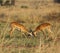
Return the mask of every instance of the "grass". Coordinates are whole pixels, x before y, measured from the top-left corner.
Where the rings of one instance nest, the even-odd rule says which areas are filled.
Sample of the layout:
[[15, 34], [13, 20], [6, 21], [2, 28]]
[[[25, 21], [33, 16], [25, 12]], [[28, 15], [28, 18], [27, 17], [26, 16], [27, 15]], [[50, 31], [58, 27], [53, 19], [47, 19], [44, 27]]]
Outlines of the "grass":
[[[0, 53], [60, 53], [60, 4], [56, 3], [58, 4], [53, 3], [49, 2], [51, 3], [46, 3], [46, 1], [42, 4], [43, 3], [39, 3], [38, 6], [37, 5], [37, 4], [36, 2], [36, 6], [34, 5], [35, 3], [31, 3], [33, 4], [31, 5], [30, 6], [31, 2], [30, 1], [27, 3], [19, 3], [17, 0], [18, 4], [16, 6], [8, 7], [2, 6], [4, 7], [0, 6]], [[53, 34], [49, 34], [46, 30], [45, 33], [46, 31], [45, 35], [48, 37], [45, 39], [43, 34], [40, 30], [37, 34], [37, 37], [32, 37], [26, 36], [29, 34], [23, 35], [23, 33], [17, 30], [14, 31], [12, 35], [12, 39], [10, 36], [9, 32], [11, 28], [10, 25], [11, 21], [12, 23], [14, 21], [18, 22], [24, 25], [25, 27], [26, 25], [26, 28], [30, 30], [30, 29], [34, 30], [36, 27], [42, 23], [43, 23], [47, 22], [52, 24], [51, 31], [52, 29]], [[54, 39], [49, 38], [49, 36], [51, 36], [52, 35]], [[22, 6], [22, 4], [25, 5], [23, 4], [28, 4], [26, 6]], [[21, 4], [21, 5], [23, 8], [20, 7], [20, 4]], [[38, 8], [34, 8], [36, 7], [39, 7]]]
[[[40, 49], [39, 46], [42, 48], [44, 48], [47, 47], [47, 48], [56, 46], [56, 45], [58, 42], [57, 43], [55, 42], [55, 45], [54, 46], [52, 46], [54, 42], [52, 39], [47, 39], [48, 40], [44, 39], [44, 36], [42, 32], [39, 32], [37, 33], [38, 36], [37, 37], [29, 37], [27, 35], [23, 35], [21, 32], [16, 30], [13, 32], [13, 37], [11, 39], [9, 34], [9, 30], [11, 30], [9, 29], [10, 28], [10, 25], [6, 23], [0, 22], [0, 28], [2, 32], [1, 37], [0, 37], [0, 46], [2, 49], [5, 49], [1, 52], [6, 53], [7, 50], [7, 53], [9, 52], [11, 52], [11, 53], [13, 52], [13, 53], [18, 53], [21, 52], [21, 53], [27, 53], [30, 52], [30, 53], [34, 53], [35, 50], [36, 50], [35, 48], [39, 48]], [[58, 22], [54, 23], [54, 25], [52, 26], [52, 31], [53, 31], [54, 35], [55, 38], [58, 38], [59, 37], [60, 30], [59, 30], [60, 29], [60, 26]], [[47, 36], [50, 35], [46, 33]], [[43, 49], [41, 51], [45, 50], [45, 49]], [[30, 50], [31, 47], [32, 51]], [[7, 27], [7, 28], [4, 28], [4, 27]], [[4, 31], [5, 33], [3, 33]], [[12, 50], [12, 48], [14, 49]], [[22, 48], [21, 50], [20, 48]], [[23, 48], [25, 48], [24, 50]], [[28, 48], [28, 50], [26, 48]], [[19, 48], [19, 49], [16, 48]], [[39, 38], [39, 37], [41, 37]], [[42, 41], [40, 42], [40, 41]], [[7, 25], [6, 24], [7, 24]], [[3, 30], [2, 30], [3, 29]], [[53, 35], [53, 34], [52, 34]], [[52, 44], [51, 44], [52, 43]], [[7, 49], [8, 48], [8, 49]], [[32, 48], [33, 48], [33, 49]], [[20, 49], [20, 50], [19, 50]], [[55, 51], [55, 50], [54, 51]]]

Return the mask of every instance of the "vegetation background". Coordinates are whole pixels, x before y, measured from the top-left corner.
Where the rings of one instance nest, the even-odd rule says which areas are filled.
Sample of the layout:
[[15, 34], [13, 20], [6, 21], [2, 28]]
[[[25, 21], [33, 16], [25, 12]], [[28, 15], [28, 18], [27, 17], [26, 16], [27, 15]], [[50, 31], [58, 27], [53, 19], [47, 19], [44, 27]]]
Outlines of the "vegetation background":
[[[0, 1], [0, 53], [60, 53], [60, 1], [58, 0], [15, 0], [14, 4], [12, 4], [13, 2], [11, 3], [12, 0], [2, 0], [3, 2], [1, 3]], [[51, 31], [52, 29], [53, 34], [50, 34], [46, 32], [46, 34], [44, 35], [48, 36], [52, 35], [54, 38], [54, 40], [50, 39], [44, 39], [44, 36], [42, 32], [38, 32], [37, 35], [37, 37], [28, 37], [26, 33], [26, 35], [21, 34], [23, 33], [17, 30], [14, 31], [12, 35], [14, 37], [10, 38], [9, 32], [11, 28], [10, 25], [11, 21], [12, 23], [13, 21], [23, 24], [25, 27], [26, 25], [26, 28], [30, 30], [30, 29], [34, 30], [37, 26], [43, 23], [46, 23], [47, 22], [52, 24]], [[8, 2], [6, 4], [6, 1], [10, 1]]]

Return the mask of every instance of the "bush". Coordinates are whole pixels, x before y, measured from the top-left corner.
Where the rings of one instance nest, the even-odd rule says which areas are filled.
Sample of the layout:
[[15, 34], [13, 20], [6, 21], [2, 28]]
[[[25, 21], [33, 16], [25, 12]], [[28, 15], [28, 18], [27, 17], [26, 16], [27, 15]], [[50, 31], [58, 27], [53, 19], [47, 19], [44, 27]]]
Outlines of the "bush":
[[60, 0], [54, 0], [55, 3], [60, 3]]
[[24, 6], [26, 5], [22, 6], [20, 7], [22, 8], [28, 8], [28, 6]]

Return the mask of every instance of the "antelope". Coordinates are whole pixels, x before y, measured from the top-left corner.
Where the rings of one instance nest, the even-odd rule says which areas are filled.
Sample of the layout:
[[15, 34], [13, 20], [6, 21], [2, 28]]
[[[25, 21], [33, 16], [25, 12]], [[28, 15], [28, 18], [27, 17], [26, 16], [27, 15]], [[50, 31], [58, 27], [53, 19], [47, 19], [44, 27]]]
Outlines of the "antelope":
[[44, 23], [36, 27], [36, 29], [34, 30], [32, 34], [35, 36], [38, 36], [35, 34], [39, 31], [42, 31], [44, 35], [44, 32], [45, 28], [48, 32], [52, 33], [51, 28], [51, 24], [49, 23]]
[[25, 29], [27, 28], [23, 25], [16, 22], [12, 22], [11, 25], [10, 35], [12, 35], [13, 31], [16, 29], [17, 29], [25, 33], [27, 33], [31, 35], [32, 37], [32, 34], [27, 30], [29, 29]]

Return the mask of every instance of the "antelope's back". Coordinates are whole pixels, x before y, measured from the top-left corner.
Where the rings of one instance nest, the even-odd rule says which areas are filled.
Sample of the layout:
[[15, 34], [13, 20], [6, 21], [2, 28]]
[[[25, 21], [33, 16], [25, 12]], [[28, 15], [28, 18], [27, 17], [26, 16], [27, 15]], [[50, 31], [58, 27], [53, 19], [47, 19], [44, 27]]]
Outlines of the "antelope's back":
[[18, 30], [21, 29], [22, 31], [26, 31], [27, 32], [28, 31], [25, 26], [16, 22], [12, 22], [11, 25], [13, 27], [17, 28]]
[[35, 31], [36, 29], [36, 31], [39, 30], [46, 28], [49, 26], [51, 26], [51, 24], [49, 23], [44, 23], [36, 27]]

